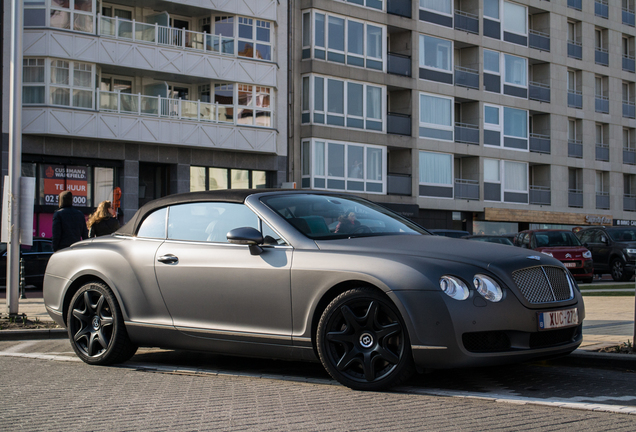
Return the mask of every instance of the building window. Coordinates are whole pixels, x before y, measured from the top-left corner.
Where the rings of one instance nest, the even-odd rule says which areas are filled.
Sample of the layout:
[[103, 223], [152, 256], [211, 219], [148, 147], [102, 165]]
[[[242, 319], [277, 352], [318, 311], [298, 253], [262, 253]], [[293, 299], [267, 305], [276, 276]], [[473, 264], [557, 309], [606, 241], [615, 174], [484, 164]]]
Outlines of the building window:
[[360, 6], [379, 10], [383, 10], [384, 6], [384, 0], [340, 0], [338, 1], [346, 2], [350, 4], [354, 4]]
[[24, 5], [24, 27], [51, 27], [89, 33], [94, 33], [95, 27], [95, 11], [96, 9], [95, 0], [25, 0]]
[[500, 75], [500, 53], [495, 51], [484, 49], [483, 53], [484, 59], [484, 72]]
[[420, 67], [439, 70], [441, 71], [452, 72], [452, 60], [453, 48], [452, 41], [425, 35], [420, 35]]
[[484, 159], [484, 200], [524, 204], [528, 204], [528, 164], [526, 163], [492, 159]]
[[487, 91], [496, 92], [518, 97], [527, 98], [528, 78], [528, 62], [526, 58], [516, 56], [502, 53], [495, 51], [483, 49], [484, 69], [484, 89]]
[[272, 61], [272, 40], [271, 36], [272, 26], [271, 22], [267, 21], [238, 16], [238, 47], [237, 51], [239, 56]]
[[302, 170], [302, 187], [307, 188], [333, 190], [344, 190], [354, 192], [362, 192], [380, 194], [386, 194], [386, 147], [335, 141], [312, 139], [310, 140], [303, 140], [301, 148]]
[[271, 109], [270, 96], [271, 89], [267, 87], [243, 84], [237, 84], [237, 124], [242, 125], [254, 125], [264, 127], [272, 127], [272, 113]]
[[527, 25], [527, 19], [528, 15], [526, 7], [515, 3], [504, 1], [503, 4], [503, 30], [505, 31], [526, 36], [528, 32]]
[[527, 88], [527, 59], [506, 54], [504, 54], [504, 82], [507, 84], [525, 88]]
[[384, 70], [384, 59], [386, 32], [386, 27], [331, 14], [326, 14], [315, 11], [308, 11], [303, 13], [303, 59], [313, 58], [377, 70]]
[[419, 151], [419, 195], [440, 198], [453, 198], [453, 154], [436, 153], [424, 151]]
[[242, 169], [214, 168], [210, 167], [190, 166], [190, 191], [224, 190], [227, 189], [256, 189], [268, 187], [268, 174], [266, 171]]
[[[79, 108], [94, 109], [94, 94], [93, 83], [95, 82], [94, 65], [87, 63], [53, 59], [23, 59], [23, 105], [42, 104], [69, 106]], [[49, 72], [47, 78], [47, 68]]]
[[41, 59], [28, 58], [30, 59], [23, 59], [23, 93], [22, 100], [23, 104], [45, 104], [45, 60], [40, 58]]
[[309, 96], [308, 102], [302, 101], [303, 113], [302, 118], [304, 123], [314, 123], [384, 132], [384, 124], [386, 88], [360, 82], [348, 81], [314, 75], [304, 76], [302, 82], [303, 88], [303, 98]]
[[484, 11], [483, 13], [485, 17], [491, 18], [495, 20], [500, 20], [500, 0], [484, 0]]
[[430, 138], [444, 140], [453, 141], [454, 131], [454, 109], [453, 111], [454, 102], [454, 98], [430, 94], [420, 93], [420, 127], [419, 136], [423, 138]]
[[528, 151], [528, 131], [529, 124], [528, 111], [515, 108], [484, 104], [484, 145], [490, 145], [525, 151]]

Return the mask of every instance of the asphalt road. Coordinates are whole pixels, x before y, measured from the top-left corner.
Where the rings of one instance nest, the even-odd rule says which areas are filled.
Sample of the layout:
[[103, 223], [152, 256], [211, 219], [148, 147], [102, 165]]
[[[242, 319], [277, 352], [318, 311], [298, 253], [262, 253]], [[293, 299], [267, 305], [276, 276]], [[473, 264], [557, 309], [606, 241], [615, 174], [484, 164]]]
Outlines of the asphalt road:
[[357, 430], [577, 430], [636, 430], [636, 375], [635, 371], [587, 369], [543, 362], [495, 368], [443, 371], [418, 375], [406, 386], [384, 393], [356, 392], [334, 383], [319, 364], [249, 359], [181, 351], [141, 350], [126, 364], [116, 367], [90, 367], [77, 358], [66, 340], [0, 342], [0, 430], [109, 430], [234, 430], [322, 430], [326, 431]]

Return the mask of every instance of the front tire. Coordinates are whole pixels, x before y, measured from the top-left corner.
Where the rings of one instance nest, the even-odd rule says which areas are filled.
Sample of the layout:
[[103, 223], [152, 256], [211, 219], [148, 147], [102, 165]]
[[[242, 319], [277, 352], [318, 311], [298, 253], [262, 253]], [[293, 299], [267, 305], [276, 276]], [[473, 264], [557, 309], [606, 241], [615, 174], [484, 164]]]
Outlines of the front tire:
[[630, 280], [633, 275], [625, 270], [625, 262], [622, 258], [617, 258], [612, 261], [611, 266], [611, 275], [614, 281], [624, 282]]
[[137, 347], [130, 341], [125, 328], [122, 314], [115, 297], [107, 286], [99, 282], [90, 282], [81, 287], [72, 298], [67, 317], [67, 323], [69, 338], [74, 351], [84, 362], [94, 365], [107, 365], [125, 362], [135, 354]]
[[370, 288], [355, 288], [347, 291], [338, 296], [327, 306], [320, 319], [317, 332], [317, 348], [321, 362], [330, 375], [340, 383], [355, 390], [364, 390], [377, 391], [398, 385], [410, 377], [414, 371], [414, 363], [406, 327], [398, 310], [385, 296]]

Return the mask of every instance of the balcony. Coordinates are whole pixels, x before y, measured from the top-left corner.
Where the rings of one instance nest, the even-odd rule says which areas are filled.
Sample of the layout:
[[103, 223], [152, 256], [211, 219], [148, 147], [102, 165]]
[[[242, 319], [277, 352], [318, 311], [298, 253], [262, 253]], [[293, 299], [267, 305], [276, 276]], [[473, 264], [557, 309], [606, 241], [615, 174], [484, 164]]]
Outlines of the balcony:
[[568, 157], [577, 158], [582, 158], [583, 156], [583, 150], [582, 141], [580, 140], [568, 140]]
[[634, 27], [636, 24], [635, 14], [633, 10], [628, 10], [630, 9], [623, 8], [622, 11], [622, 20], [623, 24], [624, 24]]
[[598, 143], [596, 144], [595, 153], [595, 159], [598, 161], [602, 161], [609, 162], [609, 145], [604, 143]]
[[469, 144], [474, 144], [479, 145], [479, 126], [470, 124], [460, 123], [455, 123], [455, 142]]
[[582, 59], [582, 46], [581, 42], [574, 41], [570, 40], [568, 40], [567, 45], [567, 53], [568, 57], [580, 60]]
[[454, 194], [455, 199], [479, 200], [479, 181], [475, 180], [461, 179], [455, 179], [455, 187]]
[[530, 188], [529, 203], [537, 205], [551, 205], [551, 191], [550, 187], [539, 186], [535, 186], [531, 185]]
[[567, 7], [575, 9], [580, 11], [581, 9], [582, 11], [582, 0], [567, 0]]
[[608, 192], [596, 192], [596, 209], [610, 210], [610, 197]]
[[409, 18], [413, 17], [411, 16], [412, 11], [411, 0], [387, 0], [387, 13], [403, 17]]
[[568, 107], [582, 109], [582, 92], [580, 91], [572, 90], [568, 90]]
[[636, 165], [636, 150], [631, 148], [623, 148], [623, 163], [625, 164]]
[[544, 51], [550, 52], [550, 35], [542, 32], [530, 29], [529, 32], [529, 47]]
[[607, 114], [609, 113], [609, 98], [606, 96], [596, 95], [595, 100], [595, 112]]
[[583, 208], [583, 194], [582, 190], [574, 189], [569, 189], [568, 192], [568, 207], [579, 208]]
[[411, 56], [388, 52], [388, 60], [387, 71], [388, 73], [407, 77], [411, 77]]
[[636, 73], [636, 62], [634, 56], [627, 56], [623, 55], [622, 60], [622, 69], [626, 71], [634, 73], [635, 71]]
[[623, 198], [623, 210], [626, 211], [632, 211], [632, 212], [636, 211], [636, 195], [625, 194]]
[[411, 115], [406, 114], [387, 112], [387, 133], [392, 134], [408, 136], [411, 136], [412, 133], [411, 128]]
[[528, 98], [532, 100], [550, 103], [550, 85], [536, 82], [529, 81], [529, 93]]
[[463, 30], [470, 33], [479, 34], [479, 23], [478, 16], [476, 15], [458, 10], [455, 10], [454, 19], [455, 17], [455, 29], [459, 30]]
[[605, 48], [596, 47], [595, 52], [595, 63], [600, 65], [607, 66], [609, 65], [609, 53], [607, 49]]
[[412, 185], [411, 176], [407, 174], [403, 174], [387, 173], [387, 193], [390, 195], [397, 195], [412, 196]]
[[632, 119], [636, 118], [636, 107], [634, 102], [624, 101], [623, 100], [622, 109], [623, 113], [622, 115], [623, 117]]
[[595, 1], [594, 10], [595, 16], [596, 16], [607, 19], [608, 17], [608, 4], [607, 0], [597, 0]]
[[455, 85], [475, 89], [479, 89], [479, 72], [476, 70], [464, 67], [459, 66], [455, 66]]
[[533, 133], [530, 133], [530, 137], [529, 150], [532, 152], [548, 154], [552, 153], [551, 152], [551, 140], [549, 135], [545, 135]]

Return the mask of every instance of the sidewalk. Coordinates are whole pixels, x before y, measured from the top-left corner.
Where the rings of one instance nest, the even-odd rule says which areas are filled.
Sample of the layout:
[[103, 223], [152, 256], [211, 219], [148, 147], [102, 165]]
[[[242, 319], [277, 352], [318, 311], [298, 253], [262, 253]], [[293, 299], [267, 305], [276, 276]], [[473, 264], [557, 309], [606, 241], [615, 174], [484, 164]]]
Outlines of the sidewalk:
[[[635, 302], [633, 297], [604, 297], [584, 297], [586, 312], [583, 329], [583, 342], [578, 350], [593, 351], [606, 346], [618, 345], [629, 340], [633, 343], [634, 329], [634, 314]], [[19, 300], [19, 314], [25, 313], [32, 320], [37, 318], [41, 321], [52, 321], [45, 309], [42, 298], [29, 298]], [[2, 315], [6, 315], [6, 301], [3, 297], [0, 301], [0, 311]]]

